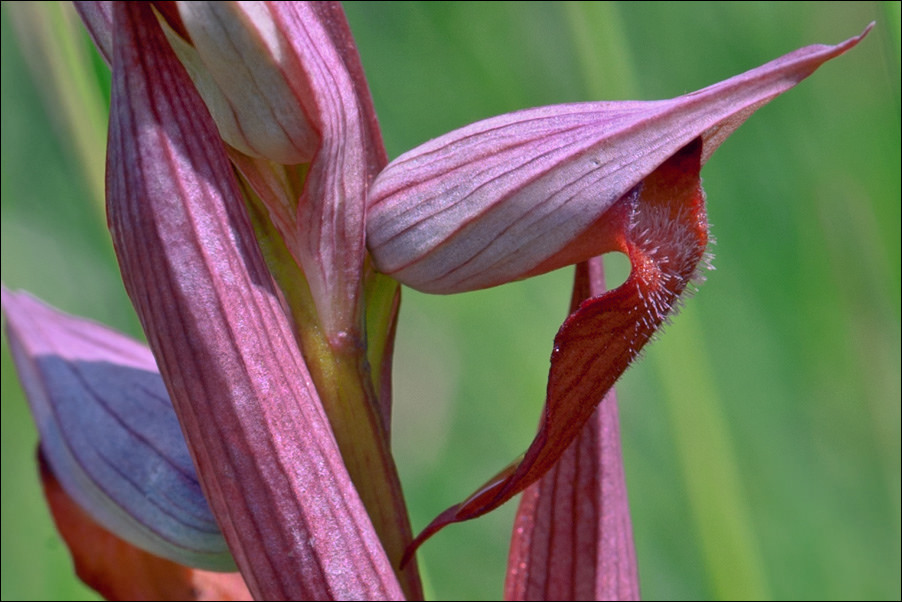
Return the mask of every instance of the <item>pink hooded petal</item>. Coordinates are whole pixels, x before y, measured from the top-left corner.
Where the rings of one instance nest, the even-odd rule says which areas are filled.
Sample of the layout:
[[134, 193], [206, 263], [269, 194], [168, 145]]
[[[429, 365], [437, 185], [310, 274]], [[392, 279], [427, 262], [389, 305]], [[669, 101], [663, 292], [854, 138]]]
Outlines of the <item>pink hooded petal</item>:
[[400, 599], [402, 593], [369, 519], [351, 483], [252, 230], [225, 153], [209, 114], [162, 34], [147, 4], [122, 2], [114, 7], [116, 37], [107, 181], [109, 221], [125, 284], [145, 329], [192, 452], [204, 490], [251, 592], [259, 599]]
[[860, 35], [835, 46], [807, 46], [752, 70], [699, 91], [670, 100], [645, 102], [600, 102], [544, 107], [521, 111], [478, 122], [435, 139], [397, 158], [381, 173], [368, 195], [367, 242], [377, 268], [411, 287], [431, 293], [452, 293], [489, 287], [576, 263], [610, 250], [610, 240], [602, 235], [604, 216], [611, 206], [678, 150], [697, 137], [703, 138], [702, 163], [752, 112], [800, 82], [822, 64], [855, 46], [872, 26]]

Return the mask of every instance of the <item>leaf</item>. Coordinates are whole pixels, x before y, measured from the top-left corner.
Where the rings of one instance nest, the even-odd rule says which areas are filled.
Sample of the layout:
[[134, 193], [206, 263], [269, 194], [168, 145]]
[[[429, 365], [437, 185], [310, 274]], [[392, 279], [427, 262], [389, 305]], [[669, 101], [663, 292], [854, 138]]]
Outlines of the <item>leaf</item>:
[[273, 282], [262, 257], [223, 146], [205, 106], [165, 40], [149, 7], [138, 2], [114, 5], [115, 28], [112, 102], [108, 159], [108, 212], [111, 232], [126, 288], [142, 321], [196, 463], [203, 488], [251, 592], [261, 599], [402, 598], [401, 590], [364, 507], [352, 485]]
[[61, 313], [25, 293], [10, 292], [3, 288], [2, 295], [12, 353], [40, 434], [42, 453], [62, 487], [94, 520], [136, 546], [179, 563], [214, 570], [235, 570], [234, 562], [197, 479], [196, 471], [154, 358], [147, 347], [104, 326]]

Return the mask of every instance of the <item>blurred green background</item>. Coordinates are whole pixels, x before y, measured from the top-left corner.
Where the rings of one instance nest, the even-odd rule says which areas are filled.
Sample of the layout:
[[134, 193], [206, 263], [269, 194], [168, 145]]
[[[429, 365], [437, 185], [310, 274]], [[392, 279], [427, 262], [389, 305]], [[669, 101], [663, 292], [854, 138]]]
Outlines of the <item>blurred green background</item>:
[[[807, 44], [840, 42], [877, 20], [877, 27], [862, 44], [753, 116], [716, 154], [703, 171], [716, 243], [716, 271], [619, 386], [625, 459], [643, 593], [646, 599], [900, 599], [900, 15], [898, 2], [513, 3], [347, 3], [346, 8], [367, 72], [390, 156], [474, 120], [530, 106], [600, 99], [669, 97], [703, 87]], [[2, 3], [2, 279], [8, 287], [27, 289], [67, 311], [97, 319], [137, 336], [140, 331], [122, 288], [101, 212], [105, 89], [109, 75], [89, 54], [88, 41], [54, 4]], [[416, 530], [471, 491], [528, 446], [542, 405], [552, 339], [564, 316], [572, 274], [566, 271], [493, 290], [446, 298], [405, 292], [396, 355], [395, 449]], [[93, 596], [72, 577], [68, 555], [51, 524], [38, 487], [34, 456], [36, 434], [12, 369], [4, 334], [2, 357], [2, 599], [79, 599]], [[488, 517], [446, 529], [422, 548], [420, 559], [433, 599], [500, 599], [514, 504]], [[57, 55], [42, 52], [42, 36], [64, 46]]]

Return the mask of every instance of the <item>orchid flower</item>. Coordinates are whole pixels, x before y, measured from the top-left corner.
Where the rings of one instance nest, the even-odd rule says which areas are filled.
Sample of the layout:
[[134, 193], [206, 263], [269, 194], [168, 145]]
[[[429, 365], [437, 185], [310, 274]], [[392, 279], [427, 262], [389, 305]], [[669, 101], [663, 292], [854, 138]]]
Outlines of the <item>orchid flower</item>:
[[[503, 115], [453, 131], [388, 162], [359, 59], [340, 6], [334, 3], [83, 2], [78, 11], [113, 72], [106, 187], [107, 216], [122, 277], [146, 334], [149, 349], [97, 324], [61, 314], [23, 293], [3, 292], [11, 347], [40, 432], [47, 496], [84, 579], [109, 598], [128, 598], [158, 577], [178, 586], [153, 595], [306, 599], [395, 599], [424, 597], [413, 553], [429, 537], [448, 524], [482, 516], [523, 491], [508, 567], [506, 598], [637, 599], [639, 587], [620, 448], [614, 383], [673, 312], [685, 290], [700, 279], [709, 237], [700, 170], [717, 147], [753, 112], [859, 42], [869, 30], [836, 46], [809, 46], [703, 90], [665, 101], [555, 105]], [[545, 405], [538, 433], [526, 453], [464, 501], [444, 511], [414, 539], [390, 445], [392, 348], [401, 283], [430, 293], [454, 293], [507, 283], [578, 263], [570, 313], [555, 339]], [[613, 251], [626, 253], [633, 268], [625, 284], [605, 293], [599, 255]], [[96, 556], [93, 543], [103, 540], [122, 553]], [[125, 555], [134, 559], [127, 574], [116, 574]], [[182, 566], [238, 572], [214, 575]]]

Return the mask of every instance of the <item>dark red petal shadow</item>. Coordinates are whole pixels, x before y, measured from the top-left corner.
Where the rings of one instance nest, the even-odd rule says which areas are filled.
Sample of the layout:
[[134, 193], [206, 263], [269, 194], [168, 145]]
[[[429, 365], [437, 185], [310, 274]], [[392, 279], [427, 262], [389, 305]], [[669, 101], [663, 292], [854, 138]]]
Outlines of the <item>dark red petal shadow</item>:
[[[639, 600], [638, 575], [620, 443], [617, 402], [613, 387], [605, 396], [579, 434], [550, 471], [523, 492], [514, 525], [504, 596], [506, 600]], [[585, 299], [603, 294], [605, 289], [601, 257], [577, 265], [571, 312]]]
[[58, 530], [69, 548], [78, 578], [109, 600], [254, 600], [239, 572], [219, 573], [187, 567], [144, 551], [121, 539], [92, 520], [63, 490], [40, 453], [39, 460], [43, 490]]

